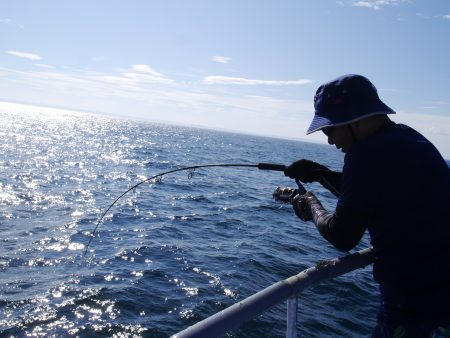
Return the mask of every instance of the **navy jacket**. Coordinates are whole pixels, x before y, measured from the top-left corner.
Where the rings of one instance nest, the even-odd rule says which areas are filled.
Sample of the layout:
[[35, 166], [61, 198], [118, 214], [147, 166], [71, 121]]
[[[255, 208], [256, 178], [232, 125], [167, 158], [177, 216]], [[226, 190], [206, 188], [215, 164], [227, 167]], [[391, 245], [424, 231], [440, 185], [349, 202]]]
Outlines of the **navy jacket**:
[[368, 139], [355, 143], [350, 149], [345, 158], [341, 192], [338, 202], [338, 206], [366, 216], [367, 221], [366, 225], [376, 254], [376, 260], [373, 266], [374, 279], [379, 283], [383, 298], [383, 310], [389, 316], [404, 322], [420, 320], [430, 320], [450, 316], [450, 171], [445, 161], [435, 147], [418, 132], [406, 126], [389, 122]]

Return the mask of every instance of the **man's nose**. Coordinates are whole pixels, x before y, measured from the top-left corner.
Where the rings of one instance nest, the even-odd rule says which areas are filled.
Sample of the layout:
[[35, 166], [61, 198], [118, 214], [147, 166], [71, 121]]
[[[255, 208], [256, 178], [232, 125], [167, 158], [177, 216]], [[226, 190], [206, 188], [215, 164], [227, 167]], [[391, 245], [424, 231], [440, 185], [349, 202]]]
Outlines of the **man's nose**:
[[334, 144], [333, 140], [331, 136], [328, 136], [328, 144], [333, 145]]

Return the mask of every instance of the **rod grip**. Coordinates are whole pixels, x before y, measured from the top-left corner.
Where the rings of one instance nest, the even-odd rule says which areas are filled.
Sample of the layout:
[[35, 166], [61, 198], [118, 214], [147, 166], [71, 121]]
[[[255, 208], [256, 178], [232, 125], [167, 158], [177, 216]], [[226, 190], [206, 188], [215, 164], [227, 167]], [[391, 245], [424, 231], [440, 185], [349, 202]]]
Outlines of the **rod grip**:
[[259, 163], [258, 165], [258, 169], [263, 170], [281, 171], [284, 171], [286, 168], [286, 166], [281, 164], [263, 163]]

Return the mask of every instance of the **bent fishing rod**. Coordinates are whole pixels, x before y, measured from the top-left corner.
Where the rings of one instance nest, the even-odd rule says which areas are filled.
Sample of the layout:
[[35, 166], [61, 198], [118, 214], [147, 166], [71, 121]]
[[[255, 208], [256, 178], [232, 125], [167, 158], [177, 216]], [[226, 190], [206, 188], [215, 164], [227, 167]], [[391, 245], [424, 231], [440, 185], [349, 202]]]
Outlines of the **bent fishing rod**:
[[[193, 170], [201, 168], [220, 167], [244, 167], [257, 168], [261, 170], [282, 171], [286, 170], [286, 166], [281, 164], [265, 163], [260, 163], [256, 164], [208, 164], [189, 166], [175, 169], [163, 172], [141, 181], [128, 189], [116, 198], [105, 210], [99, 218], [83, 253], [83, 258], [84, 258], [89, 248], [92, 241], [95, 236], [100, 225], [102, 221], [111, 208], [125, 195], [129, 192], [133, 190], [143, 184], [147, 182], [161, 177], [173, 173], [183, 171]], [[297, 179], [296, 181], [300, 191], [301, 190], [306, 191], [299, 181]]]

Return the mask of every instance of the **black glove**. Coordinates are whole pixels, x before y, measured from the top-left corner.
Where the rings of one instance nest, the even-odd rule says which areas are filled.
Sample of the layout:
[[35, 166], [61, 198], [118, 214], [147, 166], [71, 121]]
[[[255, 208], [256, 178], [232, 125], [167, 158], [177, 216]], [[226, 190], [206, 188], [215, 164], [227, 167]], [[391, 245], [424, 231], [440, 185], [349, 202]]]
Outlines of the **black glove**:
[[291, 202], [294, 196], [298, 194], [298, 190], [296, 189], [285, 187], [277, 187], [275, 191], [273, 193], [273, 198], [278, 201], [280, 201], [284, 203], [291, 203]]
[[318, 163], [309, 160], [301, 159], [302, 160], [295, 161], [284, 170], [285, 175], [291, 178], [298, 179], [302, 182], [307, 183], [318, 181], [321, 176], [321, 172], [330, 170], [328, 168]]
[[315, 199], [314, 195], [310, 192], [301, 195], [297, 195], [292, 199], [292, 203], [295, 214], [301, 219], [306, 222], [306, 221], [310, 221], [312, 220], [312, 216], [311, 209], [309, 203]]

